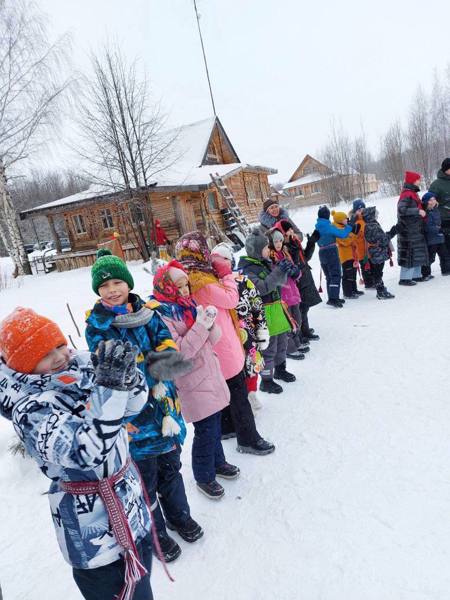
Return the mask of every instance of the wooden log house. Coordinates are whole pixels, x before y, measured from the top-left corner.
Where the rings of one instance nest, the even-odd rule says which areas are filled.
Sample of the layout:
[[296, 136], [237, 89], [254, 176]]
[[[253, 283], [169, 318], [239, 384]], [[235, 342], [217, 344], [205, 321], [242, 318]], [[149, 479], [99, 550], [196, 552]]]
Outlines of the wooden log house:
[[[139, 249], [143, 239], [149, 240], [152, 220], [159, 219], [170, 240], [176, 241], [182, 234], [197, 229], [209, 236], [214, 236], [211, 220], [215, 222], [221, 231], [225, 231], [225, 224], [222, 211], [227, 208], [218, 190], [211, 179], [211, 174], [219, 174], [233, 195], [237, 205], [249, 223], [257, 222], [263, 202], [270, 194], [268, 175], [278, 172], [274, 169], [241, 162], [218, 118], [214, 117], [175, 129], [174, 154], [176, 158], [173, 165], [165, 171], [148, 187], [133, 191], [132, 200], [128, 192], [120, 191], [112, 192], [97, 186], [92, 186], [83, 192], [24, 211], [20, 214], [21, 219], [47, 218], [58, 253], [55, 258], [57, 269], [61, 271], [90, 265], [94, 262], [98, 244], [110, 239], [115, 232], [119, 233], [126, 259], [131, 260], [141, 258]], [[59, 238], [55, 225], [55, 219], [63, 219], [65, 232], [70, 241], [71, 252], [62, 252]]]

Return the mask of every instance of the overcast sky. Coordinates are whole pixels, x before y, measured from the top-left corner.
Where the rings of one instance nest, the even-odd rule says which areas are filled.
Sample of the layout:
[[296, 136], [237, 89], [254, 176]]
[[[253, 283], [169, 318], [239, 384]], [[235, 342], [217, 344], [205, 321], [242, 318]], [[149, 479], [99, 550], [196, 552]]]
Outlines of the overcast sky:
[[[315, 154], [326, 142], [331, 117], [340, 120], [350, 134], [357, 134], [363, 122], [371, 148], [376, 151], [380, 136], [395, 118], [406, 119], [411, 99], [418, 84], [430, 88], [435, 67], [442, 70], [450, 59], [449, 27], [450, 19], [445, 0], [379, 0], [372, 2], [364, 0], [197, 0], [207, 52], [217, 112], [242, 161], [279, 168], [278, 180], [288, 179], [306, 153]], [[81, 71], [89, 68], [88, 54], [108, 38], [117, 39], [127, 57], [143, 59], [156, 98], [161, 99], [172, 126], [197, 121], [212, 114], [192, 0], [36, 0], [50, 18], [50, 32], [55, 35], [68, 31], [72, 34], [74, 63]]]

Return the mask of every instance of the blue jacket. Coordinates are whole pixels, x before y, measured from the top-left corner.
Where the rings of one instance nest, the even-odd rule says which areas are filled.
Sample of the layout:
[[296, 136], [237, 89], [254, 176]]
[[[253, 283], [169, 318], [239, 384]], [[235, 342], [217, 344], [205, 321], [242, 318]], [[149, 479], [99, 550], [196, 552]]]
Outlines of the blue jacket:
[[426, 210], [425, 229], [425, 234], [428, 247], [429, 246], [434, 245], [438, 245], [444, 243], [445, 239], [441, 229], [441, 214], [438, 206], [437, 206], [431, 210]]
[[[65, 559], [75, 568], [91, 569], [110, 564], [120, 558], [123, 550], [110, 530], [108, 514], [100, 496], [95, 494], [75, 495], [65, 493], [60, 486], [61, 481], [95, 481], [111, 476], [124, 467], [129, 453], [125, 423], [128, 417], [138, 414], [146, 403], [147, 388], [143, 374], [132, 391], [119, 391], [96, 385], [90, 352], [74, 352], [65, 371], [49, 375], [22, 374], [10, 369], [0, 360], [0, 413], [12, 422], [29, 455], [35, 460], [42, 471], [51, 481], [48, 497], [58, 543]], [[114, 487], [129, 523], [135, 541], [139, 541], [149, 534], [151, 521], [149, 511], [144, 500], [139, 473], [134, 465], [130, 464], [123, 477]]]
[[[87, 314], [87, 325], [85, 334], [89, 349], [94, 352], [101, 340], [118, 339], [129, 342], [138, 347], [141, 353], [137, 358], [139, 368], [145, 375], [149, 389], [148, 400], [145, 407], [139, 415], [132, 419], [128, 425], [130, 451], [134, 460], [142, 460], [151, 455], [158, 455], [171, 451], [174, 447], [175, 442], [183, 444], [186, 434], [186, 426], [181, 413], [181, 408], [175, 385], [172, 381], [164, 381], [165, 391], [164, 396], [155, 397], [155, 388], [160, 382], [152, 378], [145, 367], [145, 357], [148, 351], [177, 351], [176, 346], [167, 327], [160, 316], [154, 311], [149, 321], [145, 325], [129, 328], [125, 328], [114, 326], [117, 314], [105, 308], [99, 300]], [[165, 415], [171, 415], [177, 422], [180, 427], [180, 433], [173, 437], [162, 437], [162, 421]], [[130, 293], [129, 301], [132, 305], [134, 313], [145, 306], [145, 302], [138, 296]]]
[[320, 237], [317, 243], [320, 247], [327, 246], [331, 244], [336, 243], [336, 238], [346, 239], [352, 230], [351, 226], [347, 225], [343, 228], [339, 228], [332, 224], [328, 219], [322, 218], [318, 218], [315, 228], [319, 231]]

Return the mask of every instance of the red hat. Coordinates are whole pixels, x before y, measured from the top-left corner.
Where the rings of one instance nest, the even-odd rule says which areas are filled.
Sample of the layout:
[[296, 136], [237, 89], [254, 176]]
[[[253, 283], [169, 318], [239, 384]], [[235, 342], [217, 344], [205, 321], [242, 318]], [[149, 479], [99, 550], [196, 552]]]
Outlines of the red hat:
[[31, 309], [18, 307], [0, 323], [0, 352], [8, 367], [16, 371], [24, 373], [32, 373], [37, 365], [49, 352], [62, 345], [67, 345], [67, 341], [60, 329], [53, 321], [36, 313]]
[[421, 179], [421, 175], [419, 173], [408, 171], [406, 171], [405, 174], [405, 183], [410, 184], [415, 184], [415, 182], [419, 179]]

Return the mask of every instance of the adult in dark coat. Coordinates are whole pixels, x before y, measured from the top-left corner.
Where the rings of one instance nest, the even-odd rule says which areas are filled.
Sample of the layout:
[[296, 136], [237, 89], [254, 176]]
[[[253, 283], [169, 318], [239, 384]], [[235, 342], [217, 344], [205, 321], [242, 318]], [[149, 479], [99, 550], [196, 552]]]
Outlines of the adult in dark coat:
[[289, 217], [287, 209], [280, 206], [278, 200], [273, 197], [269, 197], [263, 204], [263, 208], [259, 215], [259, 219], [262, 231], [265, 233], [270, 230], [281, 220], [288, 220], [292, 228], [301, 241], [303, 240], [303, 234], [295, 224]]
[[[432, 182], [429, 190], [436, 198], [439, 204], [439, 210], [441, 215], [442, 227], [442, 233], [444, 234], [446, 247], [450, 255], [450, 156], [442, 162], [441, 168], [438, 172], [436, 180]], [[445, 274], [450, 273], [450, 265], [448, 270]]]
[[429, 259], [429, 264], [422, 267], [422, 276], [425, 278], [431, 278], [431, 266], [435, 260], [437, 253], [439, 257], [442, 275], [450, 275], [450, 254], [447, 248], [444, 235], [442, 231], [441, 220], [441, 215], [436, 198], [432, 192], [428, 192], [423, 195], [421, 200], [423, 208], [426, 212], [425, 227], [425, 235], [428, 247]]
[[320, 295], [317, 289], [312, 275], [311, 268], [308, 263], [314, 253], [317, 232], [314, 232], [308, 239], [305, 250], [303, 250], [300, 239], [295, 233], [291, 225], [290, 221], [282, 219], [276, 226], [285, 236], [285, 244], [292, 258], [293, 262], [301, 268], [302, 274], [297, 283], [301, 296], [300, 310], [302, 319], [301, 328], [302, 337], [308, 340], [313, 339], [317, 340], [319, 337], [309, 325], [308, 316], [308, 312], [310, 308], [322, 302]]
[[423, 281], [421, 270], [422, 265], [428, 264], [428, 251], [424, 231], [424, 219], [426, 214], [422, 207], [421, 201], [418, 195], [421, 174], [407, 171], [405, 175], [405, 182], [397, 206], [397, 217], [398, 263], [401, 268], [399, 285], [416, 285], [417, 281]]

